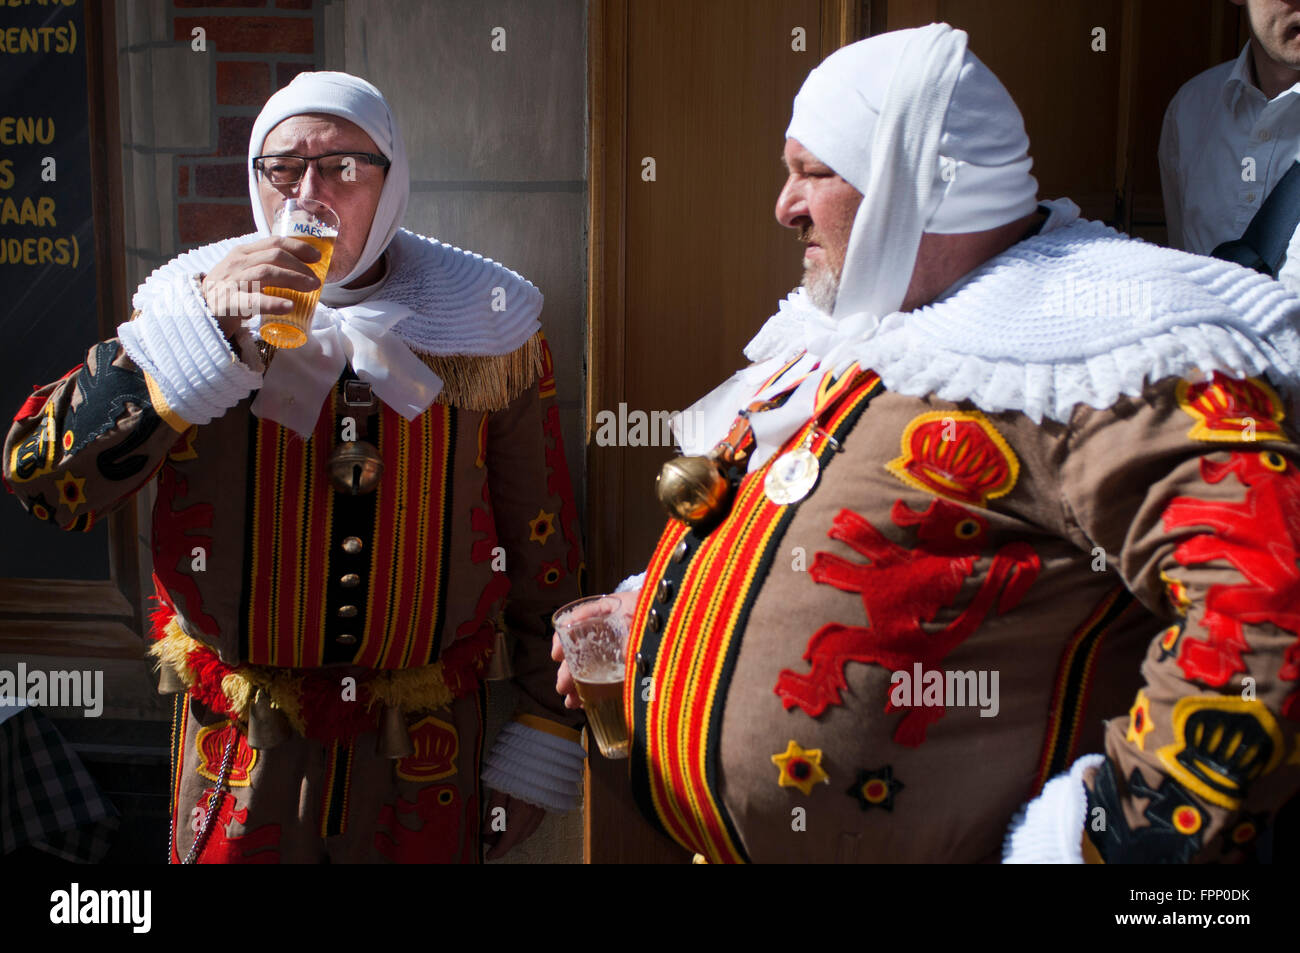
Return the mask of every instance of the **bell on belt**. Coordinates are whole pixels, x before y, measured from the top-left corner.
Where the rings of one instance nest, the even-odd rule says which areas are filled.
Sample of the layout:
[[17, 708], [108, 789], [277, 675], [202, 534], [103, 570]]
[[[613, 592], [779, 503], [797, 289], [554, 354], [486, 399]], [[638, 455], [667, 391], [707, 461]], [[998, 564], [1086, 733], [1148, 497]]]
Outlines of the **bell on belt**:
[[270, 749], [282, 742], [290, 735], [291, 729], [286, 716], [272, 705], [269, 693], [261, 689], [257, 689], [249, 712], [247, 737], [248, 745], [255, 749]]
[[509, 657], [509, 646], [504, 632], [497, 630], [493, 650], [483, 673], [483, 679], [497, 681], [510, 679], [513, 675], [512, 668]]
[[187, 687], [171, 663], [163, 660], [159, 666], [159, 672], [158, 693], [164, 695], [177, 694], [186, 691]]
[[355, 496], [372, 492], [377, 487], [383, 471], [383, 462], [376, 447], [366, 441], [353, 441], [339, 444], [331, 454], [328, 462], [333, 486], [337, 491]]
[[380, 756], [396, 759], [414, 754], [414, 746], [411, 740], [405, 717], [399, 707], [386, 705], [382, 713], [377, 742], [377, 752]]
[[722, 462], [716, 456], [681, 456], [665, 463], [656, 481], [656, 492], [660, 502], [670, 515], [694, 527], [712, 522], [726, 512], [732, 491], [731, 483], [724, 470]]

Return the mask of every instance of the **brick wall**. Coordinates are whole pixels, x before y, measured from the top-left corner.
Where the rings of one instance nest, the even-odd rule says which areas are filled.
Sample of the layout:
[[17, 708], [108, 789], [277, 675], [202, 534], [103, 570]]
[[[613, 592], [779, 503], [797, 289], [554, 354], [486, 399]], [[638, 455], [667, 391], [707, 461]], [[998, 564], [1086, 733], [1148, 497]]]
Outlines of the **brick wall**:
[[195, 104], [215, 118], [215, 151], [177, 156], [175, 184], [178, 243], [185, 249], [254, 230], [255, 225], [249, 207], [245, 167], [247, 147], [254, 119], [269, 96], [290, 82], [299, 72], [321, 68], [318, 8], [322, 0], [172, 0], [172, 41], [190, 43], [195, 28], [203, 28], [209, 56], [215, 61], [215, 77], [208, 104]]

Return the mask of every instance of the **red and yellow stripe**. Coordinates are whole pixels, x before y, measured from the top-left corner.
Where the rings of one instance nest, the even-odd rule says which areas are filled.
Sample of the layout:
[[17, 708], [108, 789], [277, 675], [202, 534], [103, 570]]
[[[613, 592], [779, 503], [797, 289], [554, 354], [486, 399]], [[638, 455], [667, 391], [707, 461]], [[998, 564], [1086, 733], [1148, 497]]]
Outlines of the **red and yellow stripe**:
[[[335, 496], [327, 461], [336, 444], [333, 393], [309, 442], [268, 420], [256, 423], [247, 627], [250, 664], [283, 667], [313, 667], [323, 664], [328, 610], [325, 594], [331, 571], [331, 537]], [[440, 618], [449, 530], [446, 519], [452, 454], [451, 407], [436, 403], [410, 423], [386, 406], [381, 406], [375, 440], [385, 466], [375, 498], [375, 517], [362, 542], [369, 548], [366, 590], [366, 624], [357, 649], [356, 664], [377, 669], [395, 669], [427, 664]]]
[[[321, 665], [324, 640], [324, 589], [328, 571], [329, 538], [334, 492], [329, 480], [327, 461], [335, 440], [332, 413], [327, 409], [320, 417], [311, 439], [306, 442], [272, 421], [260, 418], [256, 424], [252, 510], [252, 547], [248, 578], [249, 590], [247, 626], [250, 663], [295, 667]], [[333, 391], [325, 407], [333, 408]]]
[[1108, 592], [1071, 635], [1061, 655], [1049, 710], [1048, 724], [1031, 795], [1037, 796], [1047, 781], [1060, 772], [1068, 769], [1074, 760], [1082, 717], [1092, 686], [1096, 657], [1106, 633], [1114, 628], [1124, 614], [1133, 604], [1133, 599], [1124, 586], [1118, 586]]
[[[686, 525], [671, 521], [654, 552], [635, 612], [628, 653], [630, 690], [626, 695], [625, 712], [640, 737], [647, 764], [650, 796], [661, 824], [678, 842], [716, 862], [743, 862], [746, 857], [717, 794], [713, 771], [728, 673], [759, 587], [794, 509], [768, 501], [763, 489], [770, 462], [743, 478], [728, 516], [700, 545], [686, 569], [676, 598], [663, 625], [663, 635], [655, 661], [654, 685], [641, 724], [635, 724], [636, 699], [642, 696], [635, 665], [658, 583], [666, 571], [673, 550], [688, 533]], [[833, 435], [874, 393], [880, 379], [875, 374], [845, 373], [845, 380], [821, 382], [832, 406], [834, 398], [842, 398], [821, 425]], [[813, 431], [811, 449], [824, 463], [829, 455], [829, 438], [809, 423], [786, 446], [797, 446]]]
[[385, 468], [378, 491], [373, 544], [384, 549], [375, 552], [366, 595], [366, 629], [358, 650], [357, 664], [378, 669], [400, 668], [423, 663], [430, 651], [442, 593], [449, 528], [444, 518], [451, 460], [451, 408], [436, 403], [414, 421], [408, 422], [385, 405], [379, 421], [379, 445], [386, 448]]

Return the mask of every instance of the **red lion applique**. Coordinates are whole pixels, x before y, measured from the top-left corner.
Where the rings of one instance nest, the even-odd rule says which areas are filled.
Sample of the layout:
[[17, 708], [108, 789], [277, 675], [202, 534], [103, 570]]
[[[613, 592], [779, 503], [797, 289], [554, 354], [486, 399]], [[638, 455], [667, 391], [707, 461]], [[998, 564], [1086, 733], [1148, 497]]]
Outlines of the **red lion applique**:
[[152, 545], [154, 560], [154, 576], [160, 593], [165, 591], [171, 596], [166, 600], [170, 605], [178, 594], [182, 597], [187, 618], [205, 634], [214, 637], [220, 635], [220, 629], [215, 619], [204, 611], [201, 595], [194, 578], [177, 568], [183, 561], [191, 560], [194, 546], [202, 546], [210, 559], [212, 555], [212, 536], [198, 531], [213, 527], [214, 509], [212, 503], [197, 503], [176, 508], [176, 500], [187, 496], [187, 481], [171, 465], [164, 465], [159, 472], [157, 497], [153, 512]]
[[[229, 831], [232, 823], [246, 824], [248, 809], [234, 810], [235, 796], [230, 792], [222, 792], [221, 801], [208, 838], [195, 862], [201, 864], [279, 864], [280, 858], [279, 847], [282, 827], [278, 824], [266, 824], [244, 834], [232, 836]], [[196, 808], [205, 816], [213, 789], [208, 789], [199, 796]]]
[[[1202, 621], [1209, 639], [1184, 638], [1177, 662], [1187, 677], [1218, 688], [1235, 674], [1247, 671], [1242, 655], [1250, 650], [1242, 631], [1243, 625], [1270, 623], [1293, 634], [1300, 634], [1300, 478], [1295, 466], [1274, 450], [1255, 453], [1233, 452], [1226, 464], [1201, 459], [1201, 474], [1206, 483], [1217, 484], [1233, 473], [1247, 492], [1241, 502], [1215, 502], [1186, 497], [1175, 498], [1161, 516], [1166, 530], [1197, 526], [1210, 530], [1186, 540], [1173, 551], [1174, 559], [1185, 566], [1217, 562], [1231, 564], [1246, 580], [1243, 584], [1215, 584], [1208, 589]], [[1279, 676], [1288, 681], [1300, 680], [1300, 638], [1287, 649]], [[1281, 710], [1287, 718], [1300, 719], [1300, 689], [1289, 694]]]
[[[813, 665], [807, 675], [784, 669], [774, 687], [786, 710], [798, 704], [810, 716], [820, 716], [829, 704], [841, 704], [840, 691], [848, 686], [842, 671], [848, 662], [875, 663], [894, 671], [907, 670], [918, 661], [927, 670], [934, 667], [978, 628], [995, 603], [998, 613], [1011, 611], [1037, 577], [1041, 562], [1028, 543], [1010, 543], [997, 550], [975, 596], [957, 618], [938, 631], [928, 631], [922, 623], [932, 623], [940, 609], [952, 605], [973, 570], [987, 535], [987, 520], [962, 507], [937, 499], [919, 514], [898, 499], [890, 512], [896, 527], [916, 527], [917, 549], [909, 549], [891, 542], [861, 516], [849, 510], [841, 510], [827, 535], [844, 542], [869, 561], [854, 563], [833, 554], [818, 552], [809, 571], [814, 581], [861, 595], [869, 626], [823, 625], [811, 638], [803, 657]], [[919, 707], [910, 709], [895, 729], [894, 741], [914, 748], [923, 743], [927, 727], [945, 714], [942, 706]], [[890, 701], [884, 711], [897, 710]]]
[[[379, 827], [374, 836], [375, 849], [395, 863], [452, 863], [457, 861], [461, 835], [459, 798], [454, 785], [431, 785], [421, 789], [414, 803], [399, 796], [395, 804], [385, 805], [380, 814]], [[406, 827], [399, 818], [413, 814], [419, 819], [420, 826], [417, 831]]]

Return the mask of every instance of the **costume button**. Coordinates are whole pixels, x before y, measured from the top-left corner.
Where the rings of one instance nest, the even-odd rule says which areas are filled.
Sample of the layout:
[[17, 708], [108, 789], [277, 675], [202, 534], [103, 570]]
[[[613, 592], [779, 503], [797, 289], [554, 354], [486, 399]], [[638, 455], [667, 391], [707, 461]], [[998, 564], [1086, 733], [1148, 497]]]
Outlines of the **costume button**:
[[636, 652], [636, 666], [639, 674], [643, 675], [647, 674], [648, 666], [645, 658], [642, 652]]
[[336, 611], [339, 618], [354, 618], [358, 613], [358, 607], [354, 605], [343, 605]]
[[679, 563], [687, 556], [688, 546], [687, 542], [683, 539], [675, 548], [671, 555], [672, 562]]
[[662, 625], [662, 619], [659, 612], [655, 609], [651, 609], [648, 616], [648, 624], [651, 630], [655, 632], [660, 632]]
[[341, 586], [348, 588], [352, 588], [358, 586], [360, 583], [360, 578], [358, 574], [350, 573], [342, 576], [339, 581]]
[[354, 555], [360, 553], [363, 548], [363, 542], [359, 537], [351, 536], [345, 538], [342, 542], [342, 548], [346, 553]]
[[1272, 139], [1271, 133], [1268, 129], [1264, 129], [1259, 132], [1258, 137], [1261, 142], [1268, 142]]
[[668, 579], [662, 579], [659, 584], [657, 591], [657, 598], [662, 603], [667, 603], [672, 597], [673, 583]]
[[1246, 194], [1246, 201], [1249, 203], [1254, 203], [1256, 198], [1256, 193], [1252, 192]]
[[356, 644], [357, 640], [355, 635], [348, 633], [343, 633], [335, 637], [335, 641], [342, 645], [348, 645], [348, 646]]

